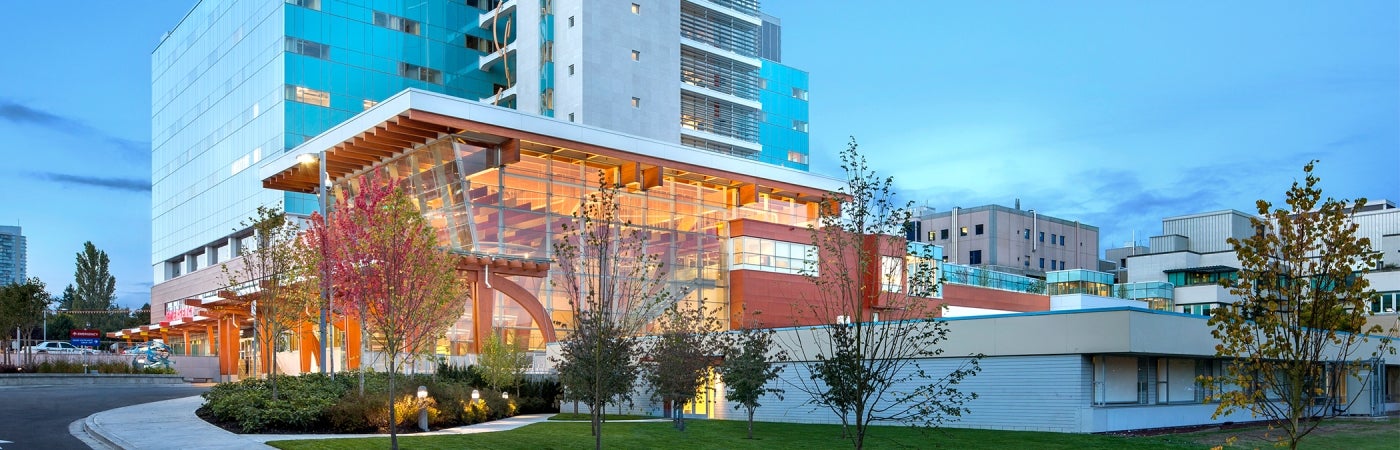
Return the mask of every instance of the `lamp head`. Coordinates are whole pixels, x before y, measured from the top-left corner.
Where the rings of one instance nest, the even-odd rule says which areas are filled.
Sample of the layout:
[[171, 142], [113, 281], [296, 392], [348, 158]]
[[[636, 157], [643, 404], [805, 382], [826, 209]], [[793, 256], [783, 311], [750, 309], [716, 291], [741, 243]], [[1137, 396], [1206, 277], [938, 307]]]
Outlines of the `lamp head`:
[[474, 400], [479, 400], [480, 398], [480, 394], [478, 390], [474, 389], [471, 394], [471, 398]]
[[427, 397], [428, 393], [426, 386], [419, 386], [417, 390], [417, 398], [421, 400], [421, 399], [425, 399]]
[[304, 153], [297, 156], [296, 160], [298, 163], [307, 164], [313, 163], [319, 161], [319, 159], [317, 155], [310, 153]]

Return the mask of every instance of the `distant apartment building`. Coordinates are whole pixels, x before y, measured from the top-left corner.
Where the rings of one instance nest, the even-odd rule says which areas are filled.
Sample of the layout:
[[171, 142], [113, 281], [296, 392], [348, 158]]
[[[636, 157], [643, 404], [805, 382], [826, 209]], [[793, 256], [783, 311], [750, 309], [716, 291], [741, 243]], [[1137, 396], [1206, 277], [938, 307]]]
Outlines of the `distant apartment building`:
[[907, 239], [943, 246], [945, 262], [992, 269], [1002, 272], [1025, 275], [1043, 279], [1046, 272], [1073, 269], [1099, 270], [1098, 228], [1092, 225], [1042, 214], [1034, 210], [1024, 210], [997, 205], [987, 205], [970, 208], [956, 208], [941, 212], [924, 211], [918, 214], [907, 230]]
[[[1126, 264], [1124, 268], [1129, 282], [1168, 282], [1173, 286], [1175, 311], [1206, 316], [1214, 307], [1239, 301], [1220, 281], [1238, 278], [1241, 265], [1227, 238], [1245, 239], [1256, 233], [1251, 221], [1252, 215], [1235, 209], [1163, 218], [1163, 234], [1150, 238], [1146, 252], [1136, 249], [1110, 249], [1111, 255], [1134, 253], [1122, 258]], [[1373, 249], [1384, 254], [1381, 266], [1373, 268], [1368, 279], [1378, 295], [1371, 305], [1373, 314], [1392, 314], [1400, 310], [1400, 209], [1391, 201], [1377, 200], [1370, 202], [1349, 220], [1358, 225], [1358, 236], [1370, 238]]]
[[26, 271], [27, 262], [26, 238], [22, 233], [21, 226], [0, 226], [0, 285], [15, 283], [24, 283], [27, 278]]

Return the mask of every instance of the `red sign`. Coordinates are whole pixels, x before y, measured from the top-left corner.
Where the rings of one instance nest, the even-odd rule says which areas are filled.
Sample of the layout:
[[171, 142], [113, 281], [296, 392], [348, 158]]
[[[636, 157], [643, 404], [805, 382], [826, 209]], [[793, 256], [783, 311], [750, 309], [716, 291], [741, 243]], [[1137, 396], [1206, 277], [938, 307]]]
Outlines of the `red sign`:
[[102, 335], [100, 330], [92, 329], [75, 329], [70, 331], [70, 338], [93, 338], [100, 339]]
[[205, 308], [188, 307], [172, 310], [166, 310], [165, 315], [164, 322], [173, 322], [181, 319], [192, 318], [203, 312]]

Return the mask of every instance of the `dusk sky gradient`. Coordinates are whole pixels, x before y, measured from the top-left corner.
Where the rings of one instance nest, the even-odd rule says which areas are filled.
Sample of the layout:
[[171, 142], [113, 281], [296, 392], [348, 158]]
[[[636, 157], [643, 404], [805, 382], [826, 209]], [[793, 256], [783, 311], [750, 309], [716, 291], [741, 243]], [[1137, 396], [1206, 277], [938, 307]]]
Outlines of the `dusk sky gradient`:
[[[1161, 233], [1161, 218], [1230, 208], [1251, 212], [1256, 199], [1278, 200], [1309, 159], [1318, 159], [1323, 191], [1332, 197], [1400, 200], [1400, 3], [1392, 0], [1327, 2], [1083, 1], [1025, 2], [823, 1], [763, 0], [763, 10], [783, 20], [783, 62], [810, 72], [812, 170], [837, 176], [836, 155], [853, 135], [875, 169], [893, 177], [904, 198], [940, 210], [994, 203], [1010, 206], [1019, 197], [1023, 208], [1100, 227], [1102, 250]], [[72, 281], [75, 255], [87, 239], [111, 255], [120, 304], [134, 308], [148, 301], [150, 286], [150, 54], [162, 33], [175, 26], [194, 0], [6, 2], [0, 9], [6, 17], [25, 17], [0, 29], [6, 63], [0, 73], [0, 193], [0, 225], [21, 225], [28, 238], [28, 271], [56, 293]]]

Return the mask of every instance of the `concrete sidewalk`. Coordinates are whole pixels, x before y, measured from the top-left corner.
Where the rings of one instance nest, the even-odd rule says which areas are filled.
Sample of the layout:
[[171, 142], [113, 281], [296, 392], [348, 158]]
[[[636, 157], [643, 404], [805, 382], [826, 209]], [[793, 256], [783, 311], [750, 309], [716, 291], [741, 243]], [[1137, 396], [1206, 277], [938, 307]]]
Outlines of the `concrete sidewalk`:
[[[208, 423], [196, 416], [195, 412], [203, 403], [203, 397], [193, 396], [114, 409], [94, 414], [85, 419], [84, 428], [94, 438], [117, 449], [182, 449], [189, 448], [214, 449], [273, 449], [263, 443], [267, 441], [367, 437], [387, 437], [387, 434], [302, 434], [282, 435], [236, 434]], [[414, 436], [468, 434], [509, 430], [544, 421], [553, 414], [536, 414], [518, 416], [490, 422], [423, 433], [403, 434], [399, 436]]]

